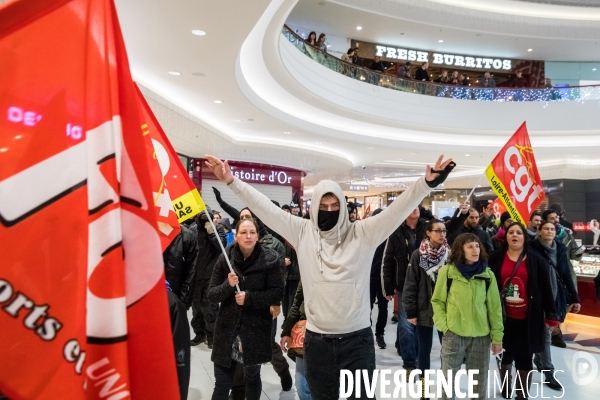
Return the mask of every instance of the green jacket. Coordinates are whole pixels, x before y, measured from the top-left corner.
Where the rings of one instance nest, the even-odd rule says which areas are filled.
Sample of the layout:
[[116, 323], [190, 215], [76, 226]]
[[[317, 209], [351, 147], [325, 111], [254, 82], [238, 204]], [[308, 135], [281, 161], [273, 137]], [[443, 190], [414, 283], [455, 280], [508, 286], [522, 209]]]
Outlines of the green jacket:
[[[499, 292], [495, 277], [490, 268], [468, 280], [462, 276], [455, 265], [449, 264], [440, 269], [431, 301], [433, 310], [433, 320], [438, 330], [445, 333], [449, 330], [457, 335], [465, 337], [480, 337], [490, 335], [492, 343], [502, 345], [503, 331], [502, 311]], [[478, 278], [488, 278], [490, 283], [486, 294], [486, 281]], [[448, 294], [448, 279], [453, 280]]]

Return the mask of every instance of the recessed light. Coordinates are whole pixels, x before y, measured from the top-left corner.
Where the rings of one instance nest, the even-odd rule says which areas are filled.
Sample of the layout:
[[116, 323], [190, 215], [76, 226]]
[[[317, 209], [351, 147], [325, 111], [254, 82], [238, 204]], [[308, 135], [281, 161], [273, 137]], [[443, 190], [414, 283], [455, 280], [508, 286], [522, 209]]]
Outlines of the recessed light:
[[469, 157], [471, 155], [469, 154], [465, 154], [465, 157]]
[[596, 71], [598, 69], [594, 68], [593, 67], [592, 71]]
[[241, 122], [243, 121], [239, 119], [235, 119], [232, 121], [237, 122]]
[[531, 52], [534, 50], [531, 48], [526, 51]]
[[291, 132], [289, 131], [284, 131], [283, 134], [291, 134]]
[[478, 187], [482, 187], [482, 185], [478, 185]]
[[191, 32], [195, 35], [199, 36], [203, 36], [206, 35], [206, 32], [202, 30], [192, 30]]
[[367, 147], [367, 149], [371, 150], [374, 148], [372, 147]]
[[177, 71], [169, 71], [168, 73], [171, 75], [177, 76], [181, 75], [181, 73]]
[[356, 29], [360, 31], [361, 29], [362, 31], [362, 27], [361, 26], [357, 26], [357, 28]]
[[441, 40], [438, 40], [439, 43], [443, 43], [445, 41]]
[[221, 100], [215, 100], [214, 103], [219, 104], [223, 103], [222, 102]]

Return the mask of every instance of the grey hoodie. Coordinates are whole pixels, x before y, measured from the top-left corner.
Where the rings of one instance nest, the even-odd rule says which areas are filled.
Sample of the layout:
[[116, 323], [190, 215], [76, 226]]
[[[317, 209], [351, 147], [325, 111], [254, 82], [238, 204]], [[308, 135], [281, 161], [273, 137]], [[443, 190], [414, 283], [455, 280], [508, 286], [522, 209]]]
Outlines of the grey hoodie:
[[[310, 213], [310, 220], [300, 218], [285, 212], [273, 204], [267, 197], [235, 177], [233, 182], [229, 185], [233, 191], [265, 224], [285, 238], [296, 250], [303, 284], [308, 330], [324, 334], [339, 334], [353, 332], [370, 326], [370, 267], [377, 246], [390, 236], [431, 190], [423, 178], [418, 180], [379, 215], [352, 223], [348, 220], [348, 212], [344, 202], [344, 195], [339, 185], [335, 182], [328, 180], [321, 181], [314, 188], [312, 200], [313, 209]], [[321, 231], [318, 227], [318, 208], [322, 196], [328, 192], [334, 193], [340, 201], [340, 211], [338, 221], [335, 227], [328, 231]]]

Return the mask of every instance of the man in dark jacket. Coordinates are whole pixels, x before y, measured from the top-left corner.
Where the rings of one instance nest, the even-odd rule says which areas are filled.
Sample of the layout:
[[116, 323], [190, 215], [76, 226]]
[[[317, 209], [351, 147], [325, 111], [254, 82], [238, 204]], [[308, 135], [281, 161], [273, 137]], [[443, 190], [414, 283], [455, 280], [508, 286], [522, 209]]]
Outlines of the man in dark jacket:
[[370, 65], [370, 69], [375, 71], [384, 72], [386, 68], [385, 67], [381, 61], [381, 59], [379, 56], [375, 56], [374, 58], [374, 62]]
[[420, 68], [418, 68], [416, 73], [415, 78], [418, 81], [429, 81], [430, 79], [429, 75], [427, 71], [428, 67], [428, 62], [424, 62]]
[[196, 268], [198, 257], [198, 244], [193, 231], [187, 225], [181, 225], [181, 232], [176, 236], [163, 253], [163, 257], [166, 279], [169, 283], [172, 291], [179, 299], [187, 309], [191, 308], [196, 284], [195, 278], [196, 274]]
[[[375, 252], [371, 266], [370, 293], [371, 310], [377, 298], [378, 314], [375, 331], [376, 342], [380, 349], [386, 349], [386, 344], [384, 338], [384, 331], [387, 323], [388, 311], [388, 301], [383, 294], [381, 282], [381, 266], [386, 242], [382, 242], [377, 248]], [[383, 211], [380, 207], [372, 212], [374, 217]]]
[[494, 249], [489, 234], [480, 227], [479, 222], [479, 213], [475, 208], [470, 208], [468, 217], [465, 219], [463, 224], [461, 228], [453, 232], [448, 231], [448, 242], [451, 246], [457, 236], [463, 233], [472, 233], [478, 236], [482, 243], [488, 255], [492, 253]]
[[[405, 280], [407, 267], [413, 252], [418, 248], [425, 235], [426, 222], [420, 218], [419, 207], [415, 209], [388, 239], [385, 246], [381, 270], [382, 284], [382, 292], [388, 301], [392, 300], [394, 293], [398, 293], [398, 298], [401, 299]], [[403, 360], [403, 369], [411, 370], [416, 368], [417, 354], [417, 347], [414, 325], [409, 323], [402, 303], [400, 300], [397, 329], [397, 342], [396, 347]]]
[[[215, 233], [205, 213], [201, 213], [196, 219], [197, 226], [196, 227], [199, 253], [198, 262], [196, 266], [196, 287], [192, 305], [193, 313], [191, 324], [195, 334], [195, 338], [191, 341], [191, 345], [198, 345], [206, 340], [208, 348], [212, 349], [214, 326], [219, 306], [207, 300], [207, 292], [214, 266], [222, 251], [219, 243], [219, 239], [225, 248], [227, 242], [225, 232], [220, 226], [216, 226], [217, 232]], [[209, 215], [212, 215], [212, 211], [207, 207]]]

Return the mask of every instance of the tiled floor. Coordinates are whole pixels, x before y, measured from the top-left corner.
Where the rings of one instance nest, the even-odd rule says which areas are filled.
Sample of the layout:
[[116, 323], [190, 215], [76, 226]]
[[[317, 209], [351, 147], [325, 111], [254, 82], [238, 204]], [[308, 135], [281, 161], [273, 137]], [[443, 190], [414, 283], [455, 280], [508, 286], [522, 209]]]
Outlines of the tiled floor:
[[[561, 398], [565, 400], [596, 400], [600, 398], [600, 372], [597, 367], [600, 363], [600, 353], [592, 352], [588, 350], [599, 350], [600, 342], [583, 342], [575, 337], [578, 343], [570, 342], [569, 347], [575, 348], [560, 349], [552, 346], [553, 361], [557, 372], [557, 378], [565, 388], [564, 397], [562, 391], [554, 391], [545, 386], [542, 393], [539, 392], [541, 378], [541, 374], [534, 372], [534, 384], [530, 398]], [[210, 352], [205, 344], [192, 348], [192, 362], [191, 379], [188, 400], [210, 399], [214, 385], [213, 366], [210, 360]], [[278, 376], [270, 365], [264, 365], [261, 370], [263, 386], [263, 395], [260, 400], [289, 400], [298, 399], [294, 386], [290, 392], [282, 392]], [[402, 361], [395, 351], [394, 344], [396, 333], [396, 325], [389, 322], [386, 331], [385, 339], [388, 347], [384, 350], [377, 348], [376, 353], [377, 368], [396, 370], [401, 369]], [[581, 386], [574, 383], [573, 372], [584, 371], [587, 362], [587, 372], [582, 372], [582, 377], [589, 376], [590, 371], [594, 369], [595, 362], [596, 377], [591, 383]], [[431, 356], [432, 368], [441, 368], [439, 340], [434, 336], [433, 347]], [[583, 351], [592, 358], [590, 360], [574, 359]], [[490, 370], [496, 370], [495, 360], [490, 356]], [[580, 339], [589, 340], [595, 340], [588, 332]], [[576, 328], [571, 324], [566, 332], [572, 335], [577, 334], [571, 330]], [[294, 377], [295, 363], [288, 359]], [[498, 393], [492, 393], [489, 398], [501, 398]], [[570, 335], [564, 339], [574, 340]], [[379, 388], [376, 393], [380, 399]]]

